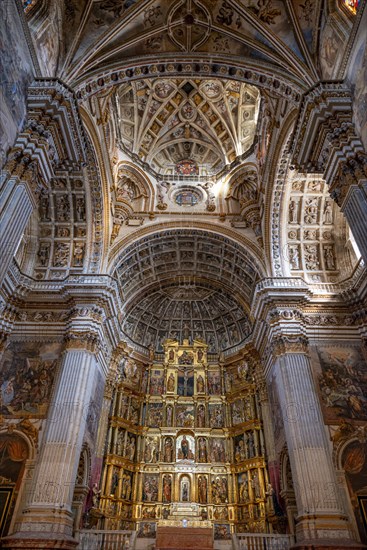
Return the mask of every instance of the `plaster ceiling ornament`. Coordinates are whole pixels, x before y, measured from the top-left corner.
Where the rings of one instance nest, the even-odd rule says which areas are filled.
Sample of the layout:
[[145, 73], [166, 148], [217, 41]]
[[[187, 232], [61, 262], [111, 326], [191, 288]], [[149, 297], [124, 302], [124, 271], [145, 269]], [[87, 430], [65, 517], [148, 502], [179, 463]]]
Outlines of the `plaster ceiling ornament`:
[[178, 0], [173, 5], [168, 14], [167, 20], [168, 30], [168, 35], [175, 45], [182, 51], [189, 52], [197, 50], [208, 38], [210, 34], [211, 17], [209, 11], [204, 4], [196, 0]]
[[134, 154], [158, 175], [173, 176], [212, 176], [248, 152], [253, 144], [256, 130], [260, 99], [259, 90], [255, 87], [223, 79], [219, 81], [200, 79], [160, 79], [154, 80], [142, 80], [118, 86], [111, 99], [116, 142], [126, 154]]

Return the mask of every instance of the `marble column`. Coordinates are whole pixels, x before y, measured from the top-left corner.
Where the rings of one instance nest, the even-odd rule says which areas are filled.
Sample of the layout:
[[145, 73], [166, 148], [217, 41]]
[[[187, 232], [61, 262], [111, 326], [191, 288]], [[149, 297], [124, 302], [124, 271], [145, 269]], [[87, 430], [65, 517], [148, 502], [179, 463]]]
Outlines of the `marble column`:
[[17, 519], [14, 534], [8, 537], [4, 544], [5, 548], [39, 549], [43, 548], [66, 549], [74, 549], [77, 543], [73, 538], [73, 521], [71, 508], [78, 465], [87, 424], [89, 410], [92, 403], [97, 382], [103, 374], [96, 359], [97, 341], [90, 332], [78, 335], [74, 333], [67, 343], [62, 359], [53, 397], [48, 416], [45, 431], [26, 506], [21, 517]]
[[319, 401], [313, 379], [310, 358], [307, 352], [307, 344], [305, 339], [299, 336], [293, 339], [288, 336], [278, 338], [273, 345], [274, 360], [271, 372], [272, 382], [276, 384], [289, 454], [298, 510], [296, 530], [298, 542], [312, 540], [315, 548], [319, 539], [335, 539], [334, 548], [342, 548], [341, 541], [351, 539], [350, 528], [332, 463], [330, 450], [321, 412]]

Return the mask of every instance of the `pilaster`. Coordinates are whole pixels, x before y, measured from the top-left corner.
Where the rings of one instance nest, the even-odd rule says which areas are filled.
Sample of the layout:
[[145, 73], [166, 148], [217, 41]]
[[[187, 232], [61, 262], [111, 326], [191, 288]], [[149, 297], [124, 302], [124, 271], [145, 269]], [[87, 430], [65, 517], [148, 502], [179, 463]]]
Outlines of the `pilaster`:
[[253, 305], [253, 310], [264, 329], [256, 334], [258, 349], [261, 349], [266, 371], [267, 383], [275, 386], [282, 418], [291, 467], [298, 512], [296, 523], [297, 544], [304, 548], [320, 548], [327, 544], [333, 548], [344, 548], [353, 544], [351, 527], [332, 461], [330, 443], [328, 439], [314, 382], [306, 329], [303, 323], [302, 308], [310, 299], [309, 291], [299, 285], [285, 292], [285, 284], [276, 286], [276, 279], [272, 288], [269, 279], [268, 284], [260, 284], [259, 293]]

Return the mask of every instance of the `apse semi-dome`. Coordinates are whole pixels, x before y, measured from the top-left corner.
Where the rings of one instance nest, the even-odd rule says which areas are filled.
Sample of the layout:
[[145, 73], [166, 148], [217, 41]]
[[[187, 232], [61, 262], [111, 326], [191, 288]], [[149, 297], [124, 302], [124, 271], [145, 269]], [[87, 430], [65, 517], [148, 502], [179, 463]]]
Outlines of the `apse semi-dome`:
[[181, 342], [188, 329], [190, 339], [200, 338], [206, 341], [211, 352], [218, 352], [235, 346], [249, 335], [252, 329], [248, 314], [252, 294], [257, 281], [262, 277], [261, 268], [251, 253], [243, 246], [224, 236], [197, 229], [178, 229], [162, 231], [142, 238], [124, 249], [116, 260], [114, 274], [118, 282], [125, 306], [120, 318], [123, 331], [132, 342], [147, 347], [152, 347], [161, 352], [164, 338], [176, 338]]
[[177, 339], [181, 344], [186, 337], [189, 341], [202, 340], [208, 344], [210, 352], [215, 353], [238, 344], [246, 338], [251, 332], [251, 323], [243, 307], [227, 292], [221, 289], [206, 288], [198, 284], [172, 283], [170, 286], [146, 293], [130, 310], [122, 325], [122, 329], [131, 340], [148, 347], [153, 346], [157, 352], [163, 352], [162, 343], [168, 338]]

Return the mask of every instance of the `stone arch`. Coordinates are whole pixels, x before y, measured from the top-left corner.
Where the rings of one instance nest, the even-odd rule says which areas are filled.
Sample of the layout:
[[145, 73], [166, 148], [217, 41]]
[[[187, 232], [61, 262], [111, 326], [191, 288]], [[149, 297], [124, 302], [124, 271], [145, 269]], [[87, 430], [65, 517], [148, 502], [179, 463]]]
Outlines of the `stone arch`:
[[346, 483], [346, 497], [348, 494], [351, 504], [350, 511], [354, 516], [357, 528], [362, 542], [367, 543], [367, 531], [364, 519], [365, 509], [365, 504], [367, 497], [366, 491], [367, 481], [367, 443], [364, 428], [359, 428], [348, 437], [344, 437], [336, 447], [334, 453], [334, 457], [338, 470], [342, 472]]
[[36, 456], [36, 449], [38, 433], [37, 430], [31, 422], [27, 420], [23, 420], [17, 426], [17, 428], [9, 432], [4, 429], [0, 431], [0, 452], [1, 456], [0, 467], [0, 476], [3, 493], [3, 498], [5, 498], [5, 505], [2, 512], [2, 522], [0, 526], [2, 536], [6, 535], [11, 529], [16, 519], [17, 513], [21, 506], [21, 501], [24, 501], [27, 490], [26, 484], [24, 480], [28, 479], [31, 464]]
[[150, 227], [149, 231], [138, 231], [133, 238], [125, 239], [123, 247], [120, 242], [117, 251], [110, 264], [110, 271], [118, 282], [124, 303], [120, 317], [123, 332], [129, 344], [155, 348], [161, 354], [163, 339], [169, 337], [182, 339], [185, 325], [190, 326], [190, 339], [202, 338], [209, 343], [210, 353], [236, 348], [251, 334], [253, 321], [250, 312], [251, 296], [257, 281], [264, 276], [263, 267], [254, 253], [254, 247], [246, 246], [247, 240], [233, 240], [235, 233], [227, 230], [220, 233], [213, 225], [205, 224], [193, 227], [189, 224], [167, 224]]
[[136, 241], [143, 238], [147, 238], [151, 235], [168, 230], [194, 229], [207, 231], [211, 234], [218, 235], [238, 242], [238, 246], [247, 250], [249, 255], [259, 268], [260, 277], [264, 277], [269, 275], [265, 266], [262, 250], [252, 241], [246, 237], [232, 229], [216, 225], [211, 223], [198, 221], [193, 225], [193, 221], [171, 221], [173, 222], [155, 223], [140, 229], [116, 243], [111, 250], [108, 260], [107, 272], [111, 273], [115, 270], [120, 257], [125, 248], [129, 246]]
[[96, 71], [87, 78], [83, 75], [71, 77], [79, 100], [84, 101], [100, 91], [121, 83], [155, 77], [161, 74], [169, 74], [172, 78], [185, 76], [192, 77], [193, 74], [201, 77], [220, 78], [228, 78], [266, 89], [271, 93], [289, 100], [296, 105], [305, 89], [300, 81], [291, 82], [285, 77], [284, 72], [273, 66], [273, 76], [269, 76], [268, 70], [259, 63], [252, 63], [248, 60], [242, 64], [237, 60], [233, 64], [225, 63], [222, 58], [213, 52], [210, 61], [203, 62], [201, 57], [191, 52], [190, 56], [185, 55], [185, 65], [180, 60], [174, 61], [157, 56], [146, 57], [144, 62], [133, 64], [125, 60], [120, 60], [112, 66], [102, 72]]
[[110, 199], [110, 188], [112, 184], [112, 174], [109, 173], [107, 165], [104, 160], [104, 155], [96, 126], [92, 118], [86, 110], [81, 107], [80, 110], [81, 117], [88, 137], [88, 161], [87, 168], [90, 187], [89, 203], [94, 223], [88, 225], [92, 227], [92, 234], [90, 238], [89, 250], [90, 254], [89, 259], [89, 270], [94, 273], [102, 269], [107, 257], [108, 252], [110, 229], [110, 224], [105, 222], [109, 211]]

